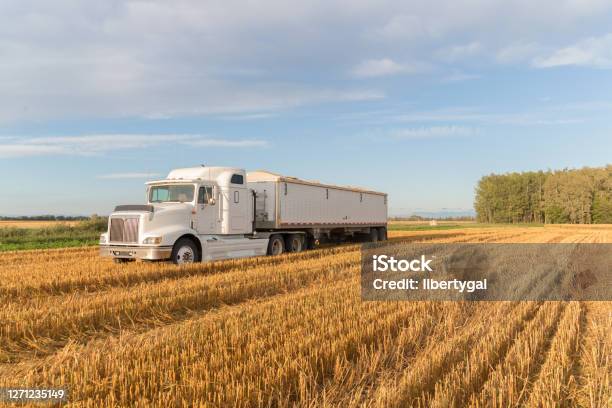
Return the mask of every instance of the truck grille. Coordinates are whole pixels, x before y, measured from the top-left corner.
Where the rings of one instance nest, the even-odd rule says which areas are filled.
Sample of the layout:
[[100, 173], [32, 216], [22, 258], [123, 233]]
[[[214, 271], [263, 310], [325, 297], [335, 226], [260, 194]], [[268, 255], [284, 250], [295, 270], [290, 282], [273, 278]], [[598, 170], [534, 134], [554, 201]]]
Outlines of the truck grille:
[[138, 241], [138, 236], [139, 218], [134, 217], [132, 218], [111, 218], [110, 235], [110, 242], [137, 243]]

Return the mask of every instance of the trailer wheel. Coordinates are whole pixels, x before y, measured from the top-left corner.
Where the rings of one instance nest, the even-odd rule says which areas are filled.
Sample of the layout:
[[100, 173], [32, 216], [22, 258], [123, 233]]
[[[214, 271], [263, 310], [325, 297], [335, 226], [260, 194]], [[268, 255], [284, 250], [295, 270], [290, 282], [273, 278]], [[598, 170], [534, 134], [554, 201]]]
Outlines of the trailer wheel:
[[191, 239], [187, 238], [180, 238], [175, 244], [172, 251], [171, 258], [172, 262], [179, 265], [184, 264], [194, 263], [198, 258], [198, 252], [197, 248], [195, 244]]
[[285, 248], [283, 237], [280, 235], [272, 235], [269, 240], [268, 249], [267, 253], [270, 255], [274, 256], [282, 254], [284, 252]]
[[295, 252], [293, 253], [301, 252], [303, 249], [303, 238], [301, 235], [297, 234], [292, 234], [287, 236], [286, 241], [286, 247], [288, 252]]
[[378, 232], [376, 228], [370, 228], [370, 234], [369, 241], [372, 242], [376, 242], [379, 240], [379, 236]]
[[386, 241], [387, 239], [387, 228], [385, 227], [382, 227], [378, 228], [378, 237], [380, 241]]

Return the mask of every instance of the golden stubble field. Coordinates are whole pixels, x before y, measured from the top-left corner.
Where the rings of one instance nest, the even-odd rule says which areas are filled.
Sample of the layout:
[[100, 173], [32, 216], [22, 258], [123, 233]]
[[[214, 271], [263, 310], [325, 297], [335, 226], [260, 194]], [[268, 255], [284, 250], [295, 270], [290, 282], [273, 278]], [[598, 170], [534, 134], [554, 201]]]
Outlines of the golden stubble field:
[[44, 221], [30, 220], [18, 221], [0, 220], [0, 228], [24, 228], [28, 229], [31, 228], [44, 228], [57, 226], [59, 225], [74, 226], [78, 225], [81, 221]]
[[[255, 406], [349, 407], [354, 406], [500, 407], [515, 406], [547, 407], [566, 406], [602, 407], [611, 405], [612, 302], [361, 302], [359, 245], [346, 245], [271, 258], [267, 257], [194, 265], [181, 268], [166, 264], [134, 263], [120, 266], [99, 258], [95, 248], [12, 252], [0, 253], [0, 386], [70, 387], [70, 406], [212, 407]], [[555, 226], [543, 228], [471, 228], [442, 231], [391, 232], [390, 239], [418, 242], [612, 242], [612, 226], [587, 227]]]

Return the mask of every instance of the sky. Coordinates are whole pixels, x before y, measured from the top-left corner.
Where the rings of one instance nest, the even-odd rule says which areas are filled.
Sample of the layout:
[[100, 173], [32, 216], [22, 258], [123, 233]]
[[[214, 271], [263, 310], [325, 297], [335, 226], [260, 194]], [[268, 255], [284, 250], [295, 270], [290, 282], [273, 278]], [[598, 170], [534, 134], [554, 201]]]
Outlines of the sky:
[[116, 204], [143, 203], [145, 180], [164, 178], [171, 169], [203, 164], [259, 169], [330, 183], [360, 186], [389, 193], [390, 215], [432, 212], [471, 213], [477, 179], [489, 173], [601, 166], [612, 162], [612, 1], [592, 0], [329, 1], [106, 1], [102, 2], [5, 0], [0, 3], [0, 215], [62, 214], [69, 215], [109, 214]]

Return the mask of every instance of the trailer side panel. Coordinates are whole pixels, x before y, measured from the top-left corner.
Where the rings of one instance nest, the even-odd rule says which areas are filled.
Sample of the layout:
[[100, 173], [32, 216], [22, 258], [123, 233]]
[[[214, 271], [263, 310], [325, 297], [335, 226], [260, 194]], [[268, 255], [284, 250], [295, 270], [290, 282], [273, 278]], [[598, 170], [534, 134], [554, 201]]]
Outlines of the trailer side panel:
[[277, 191], [279, 201], [278, 224], [280, 228], [295, 225], [374, 225], [386, 224], [387, 212], [385, 196], [377, 194], [305, 184], [286, 182], [280, 182]]
[[258, 173], [254, 180], [249, 180], [248, 186], [256, 192], [256, 228], [263, 229], [320, 228], [385, 226], [387, 222], [387, 198], [386, 194], [355, 188], [329, 185], [280, 176]]

